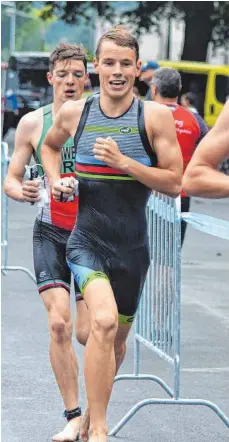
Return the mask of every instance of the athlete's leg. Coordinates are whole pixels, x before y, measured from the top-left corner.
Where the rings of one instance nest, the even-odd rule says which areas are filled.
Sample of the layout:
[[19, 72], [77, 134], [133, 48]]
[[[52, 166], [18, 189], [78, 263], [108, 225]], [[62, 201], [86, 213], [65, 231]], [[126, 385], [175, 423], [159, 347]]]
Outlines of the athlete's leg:
[[[122, 331], [116, 342], [117, 362], [118, 369], [125, 355], [125, 342], [133, 316], [137, 306], [142, 287], [149, 263], [149, 256], [147, 247], [136, 250], [125, 256], [125, 260], [111, 258], [109, 261], [89, 248], [81, 251], [78, 237], [74, 249], [67, 251], [68, 262], [75, 279], [78, 283], [88, 308], [90, 316], [90, 332], [85, 351], [85, 377], [90, 418], [89, 442], [106, 442], [106, 411], [113, 384], [116, 368], [114, 349], [118, 326], [118, 307], [121, 306], [119, 318], [128, 327], [122, 327]], [[112, 288], [106, 276], [107, 271], [111, 280]]]
[[[50, 359], [52, 368], [63, 399], [66, 410], [69, 411], [78, 407], [78, 367], [76, 358], [72, 344], [72, 325], [70, 308], [69, 295], [68, 291], [63, 288], [53, 288], [40, 293], [48, 313], [48, 320], [50, 336]], [[63, 431], [53, 437], [53, 440], [60, 441], [75, 441], [79, 432], [80, 418], [78, 417], [70, 420]]]
[[[131, 328], [131, 325], [123, 324], [119, 324], [118, 329], [116, 336], [114, 345], [115, 357], [116, 368], [115, 375], [117, 375], [119, 369], [125, 357], [126, 349], [126, 341]], [[87, 407], [82, 418], [80, 428], [80, 436], [83, 442], [87, 442], [89, 437], [88, 430], [89, 430], [90, 422], [90, 414], [88, 406]]]
[[[76, 314], [75, 327], [76, 337], [78, 341], [81, 345], [86, 346], [86, 345], [90, 331], [90, 318], [89, 311], [83, 298], [79, 293], [76, 293]], [[85, 411], [81, 419], [80, 428], [80, 436], [83, 442], [88, 441], [89, 435], [88, 433], [90, 424], [90, 418], [89, 409], [87, 403]]]
[[111, 392], [116, 369], [115, 364], [114, 345], [118, 324], [118, 312], [112, 289], [108, 280], [100, 278], [89, 282], [85, 289], [84, 298], [89, 309], [91, 328], [85, 351], [85, 379], [90, 416], [90, 428], [89, 433], [90, 435], [89, 442], [107, 442], [106, 411]]
[[[33, 245], [34, 267], [39, 291], [48, 313], [48, 320], [50, 335], [50, 358], [52, 367], [59, 387], [62, 395], [66, 410], [71, 411], [78, 407], [78, 368], [76, 359], [72, 345], [72, 326], [69, 295], [70, 287], [71, 275], [66, 262], [66, 245], [69, 232], [51, 225], [36, 220], [34, 227]], [[75, 414], [68, 415], [68, 418], [74, 416], [65, 427], [64, 431], [54, 437], [53, 440], [66, 441], [75, 441], [78, 433], [80, 420], [76, 409]]]
[[131, 328], [131, 325], [123, 324], [119, 324], [118, 329], [115, 340], [115, 351], [116, 369], [116, 373], [117, 375], [118, 371], [122, 364], [125, 357], [126, 351], [126, 341]]
[[[126, 351], [126, 341], [131, 328], [132, 322], [138, 306], [144, 283], [149, 263], [149, 255], [147, 246], [135, 251], [132, 251], [131, 255], [125, 258], [125, 260], [110, 259], [110, 264], [113, 264], [113, 268], [108, 271], [111, 278], [112, 289], [115, 294], [115, 301], [119, 312], [119, 324], [114, 343], [115, 359], [115, 373], [116, 375], [124, 359]], [[88, 429], [90, 421], [90, 406], [89, 409], [87, 408], [82, 419], [80, 435], [83, 441], [84, 442], [88, 441]]]
[[76, 311], [75, 328], [76, 338], [79, 343], [84, 346], [86, 345], [87, 341], [90, 331], [90, 317], [88, 309], [86, 304], [82, 296], [78, 293], [76, 293]]

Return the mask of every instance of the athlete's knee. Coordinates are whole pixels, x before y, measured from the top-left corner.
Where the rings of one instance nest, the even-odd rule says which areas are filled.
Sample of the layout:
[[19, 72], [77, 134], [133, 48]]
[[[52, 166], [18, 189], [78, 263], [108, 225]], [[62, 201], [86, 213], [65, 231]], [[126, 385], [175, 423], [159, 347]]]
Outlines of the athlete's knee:
[[64, 344], [70, 342], [72, 338], [72, 326], [71, 321], [66, 321], [63, 317], [59, 316], [52, 316], [50, 319], [50, 331], [51, 339], [53, 339], [56, 343], [60, 344]]
[[114, 313], [101, 312], [97, 312], [91, 320], [91, 330], [92, 332], [99, 341], [101, 340], [102, 342], [110, 340], [114, 341], [117, 332], [118, 324], [118, 316]]
[[90, 331], [90, 326], [88, 324], [84, 325], [81, 325], [77, 324], [76, 327], [76, 338], [79, 343], [84, 346], [86, 345]]

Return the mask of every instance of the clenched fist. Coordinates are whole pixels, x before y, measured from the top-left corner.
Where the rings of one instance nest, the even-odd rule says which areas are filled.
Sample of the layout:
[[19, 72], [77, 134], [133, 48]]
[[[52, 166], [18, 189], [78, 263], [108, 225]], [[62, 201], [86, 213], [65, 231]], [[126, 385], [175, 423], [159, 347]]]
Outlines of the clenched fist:
[[61, 202], [67, 201], [70, 196], [74, 196], [75, 195], [78, 182], [77, 181], [74, 177], [66, 177], [56, 181], [52, 186], [52, 193], [53, 197], [56, 201]]
[[33, 180], [27, 180], [23, 182], [22, 187], [22, 193], [24, 201], [32, 203], [35, 203], [39, 201], [40, 200], [39, 193], [39, 181]]
[[113, 167], [118, 169], [122, 169], [126, 157], [120, 152], [118, 145], [111, 137], [107, 137], [109, 138], [96, 138], [96, 142], [94, 145], [93, 151], [95, 159], [99, 160], [107, 164], [108, 166]]

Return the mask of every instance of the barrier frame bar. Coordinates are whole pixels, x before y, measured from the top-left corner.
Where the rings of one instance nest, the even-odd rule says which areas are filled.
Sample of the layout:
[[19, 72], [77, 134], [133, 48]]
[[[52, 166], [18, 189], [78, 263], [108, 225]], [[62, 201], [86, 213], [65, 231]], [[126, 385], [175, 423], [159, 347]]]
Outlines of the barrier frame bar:
[[[145, 311], [145, 321], [151, 320], [154, 329], [156, 312], [151, 313], [152, 302], [143, 304], [147, 296], [147, 288], [150, 280], [152, 284], [152, 278], [151, 273], [155, 279], [155, 270], [151, 262], [144, 289], [143, 294], [136, 317], [135, 324], [134, 349], [134, 369], [133, 374], [127, 374], [116, 376], [114, 382], [125, 380], [148, 380], [156, 382], [167, 394], [171, 398], [147, 398], [136, 403], [110, 431], [108, 436], [115, 436], [130, 420], [141, 408], [147, 405], [175, 405], [204, 406], [210, 408], [222, 421], [229, 429], [229, 419], [223, 411], [214, 403], [210, 401], [202, 399], [180, 398], [180, 334], [181, 312], [181, 239], [180, 230], [181, 222], [180, 201], [179, 197], [176, 201], [166, 196], [156, 192], [151, 197], [147, 209], [148, 227], [150, 242], [155, 242], [156, 230], [155, 218], [164, 217], [166, 221], [173, 222], [173, 264], [176, 264], [173, 269], [174, 281], [174, 296], [172, 308], [172, 313], [168, 310], [169, 321], [172, 319], [175, 323], [172, 325], [173, 339], [172, 349], [169, 349], [168, 342], [165, 346], [166, 339], [164, 337], [164, 349], [161, 348], [162, 344], [156, 337], [156, 343], [152, 342], [152, 336], [150, 340], [140, 334], [141, 323], [141, 319]], [[173, 389], [162, 379], [152, 374], [140, 374], [140, 343], [146, 347], [173, 366]], [[171, 245], [171, 233], [169, 228], [168, 234], [169, 238], [165, 245], [169, 247], [168, 253], [170, 253]], [[166, 210], [160, 212], [160, 205], [166, 202], [167, 206]], [[155, 291], [155, 283], [153, 278], [153, 288]], [[156, 294], [152, 293], [152, 299]], [[155, 305], [157, 310], [158, 304]], [[164, 290], [163, 295], [166, 295]], [[168, 332], [169, 339], [171, 338]]]
[[5, 277], [9, 271], [20, 271], [26, 273], [32, 281], [36, 284], [36, 280], [35, 277], [30, 270], [25, 267], [19, 266], [9, 266], [8, 263], [8, 197], [4, 193], [3, 188], [3, 184], [7, 174], [8, 167], [10, 160], [8, 153], [8, 144], [5, 142], [1, 142], [1, 155], [2, 153], [1, 162], [1, 170], [2, 174], [1, 179], [1, 183], [2, 187], [1, 192], [2, 201], [1, 202], [2, 216], [1, 239], [1, 249], [3, 253], [3, 258], [1, 264], [1, 272]]

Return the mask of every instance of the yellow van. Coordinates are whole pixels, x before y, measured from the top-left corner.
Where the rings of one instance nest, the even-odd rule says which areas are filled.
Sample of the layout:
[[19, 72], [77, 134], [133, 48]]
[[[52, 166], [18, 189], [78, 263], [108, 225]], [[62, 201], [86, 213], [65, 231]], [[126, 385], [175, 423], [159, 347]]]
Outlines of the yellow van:
[[229, 65], [211, 65], [206, 63], [183, 61], [178, 62], [166, 61], [158, 61], [158, 64], [162, 67], [171, 67], [177, 69], [180, 73], [182, 77], [182, 89], [181, 94], [188, 92], [194, 92], [197, 96], [197, 108], [199, 112], [203, 117], [209, 127], [212, 127], [221, 111], [226, 100], [229, 96]]

